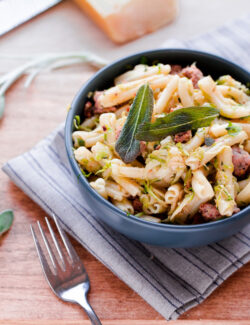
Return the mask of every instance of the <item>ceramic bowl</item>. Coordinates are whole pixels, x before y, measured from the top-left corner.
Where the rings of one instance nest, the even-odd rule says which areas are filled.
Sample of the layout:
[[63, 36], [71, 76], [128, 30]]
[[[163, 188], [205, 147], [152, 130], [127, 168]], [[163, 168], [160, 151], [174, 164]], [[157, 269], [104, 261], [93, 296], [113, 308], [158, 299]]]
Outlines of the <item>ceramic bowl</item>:
[[65, 142], [68, 158], [73, 172], [72, 175], [80, 189], [84, 200], [93, 214], [114, 229], [128, 237], [145, 243], [167, 247], [191, 247], [204, 245], [221, 240], [236, 233], [249, 223], [250, 219], [250, 206], [247, 207], [231, 217], [216, 221], [202, 224], [192, 225], [180, 225], [160, 224], [146, 221], [132, 215], [128, 215], [98, 194], [95, 190], [92, 189], [87, 180], [81, 173], [77, 163], [73, 157], [72, 150], [72, 132], [74, 128], [73, 121], [75, 115], [80, 115], [82, 120], [84, 120], [83, 109], [84, 105], [87, 100], [87, 94], [91, 91], [106, 89], [113, 85], [114, 78], [124, 72], [130, 67], [140, 63], [142, 57], [147, 59], [148, 64], [158, 61], [162, 63], [179, 64], [184, 67], [195, 62], [205, 75], [209, 74], [215, 79], [222, 75], [228, 74], [245, 84], [250, 81], [250, 74], [237, 65], [217, 56], [197, 51], [190, 50], [170, 49], [158, 49], [139, 53], [125, 57], [107, 66], [99, 71], [87, 82], [82, 87], [76, 95], [73, 101], [67, 117], [65, 128]]

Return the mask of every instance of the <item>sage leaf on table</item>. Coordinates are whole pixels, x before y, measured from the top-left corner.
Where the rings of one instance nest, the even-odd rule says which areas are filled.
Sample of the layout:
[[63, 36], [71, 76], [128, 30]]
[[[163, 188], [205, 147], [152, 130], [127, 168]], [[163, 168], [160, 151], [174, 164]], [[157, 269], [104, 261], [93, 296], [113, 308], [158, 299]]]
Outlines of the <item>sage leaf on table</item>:
[[139, 127], [136, 137], [137, 140], [151, 141], [155, 141], [164, 139], [167, 135], [172, 135], [189, 130], [195, 130], [199, 128], [209, 126], [214, 119], [219, 116], [219, 112], [216, 108], [210, 107], [202, 107], [196, 106], [194, 107], [188, 107], [179, 109], [172, 112], [168, 114], [164, 117], [156, 119], [155, 123], [145, 123]]
[[138, 91], [130, 109], [128, 116], [117, 141], [115, 147], [115, 149], [125, 163], [133, 162], [140, 153], [140, 142], [135, 137], [137, 133], [139, 126], [143, 123], [152, 121], [151, 120], [153, 109], [153, 104], [154, 100], [153, 96], [153, 92], [149, 85], [145, 84], [146, 85], [141, 86]]
[[0, 236], [7, 231], [8, 231], [11, 226], [13, 222], [14, 217], [13, 212], [12, 210], [6, 210], [0, 213]]

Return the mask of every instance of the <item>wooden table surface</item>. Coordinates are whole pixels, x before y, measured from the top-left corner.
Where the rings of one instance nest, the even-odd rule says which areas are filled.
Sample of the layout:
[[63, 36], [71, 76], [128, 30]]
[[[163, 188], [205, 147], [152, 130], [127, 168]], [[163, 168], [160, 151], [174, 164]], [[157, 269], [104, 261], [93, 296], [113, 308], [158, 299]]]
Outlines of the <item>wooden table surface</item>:
[[[0, 171], [0, 211], [9, 208], [13, 208], [15, 215], [14, 223], [9, 233], [0, 238], [0, 324], [31, 325], [35, 324], [42, 325], [48, 324], [81, 325], [89, 324], [83, 311], [77, 306], [65, 303], [57, 299], [52, 293], [43, 277], [30, 234], [29, 225], [37, 220], [42, 220], [45, 214], [43, 210], [32, 201]], [[79, 88], [90, 76], [95, 71], [90, 68], [76, 66], [50, 73], [44, 71], [27, 90], [23, 88], [24, 79], [20, 80], [8, 91], [5, 116], [0, 122], [0, 166], [10, 159], [29, 149], [50, 132], [66, 118], [66, 108]], [[0, 55], [13, 55], [0, 60], [0, 75], [21, 64], [25, 61], [16, 56], [35, 54], [62, 50], [67, 51], [81, 49], [81, 13], [71, 2], [65, 2], [6, 35], [0, 39]], [[138, 325], [161, 325], [167, 322], [140, 297], [129, 288], [73, 239], [74, 246], [84, 262], [90, 277], [91, 283], [90, 302], [105, 325], [125, 324]], [[182, 315], [179, 320], [169, 323], [173, 325], [181, 325], [250, 324], [250, 265], [246, 265], [234, 274], [200, 305]]]

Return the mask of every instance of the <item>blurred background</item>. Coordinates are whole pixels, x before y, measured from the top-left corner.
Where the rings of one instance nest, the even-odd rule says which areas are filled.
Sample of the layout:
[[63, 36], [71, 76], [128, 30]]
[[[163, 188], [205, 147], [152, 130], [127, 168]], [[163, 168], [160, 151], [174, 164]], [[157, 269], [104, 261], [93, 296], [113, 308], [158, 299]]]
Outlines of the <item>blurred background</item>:
[[[0, 39], [8, 39], [8, 49], [4, 45], [4, 41], [0, 42], [0, 48], [1, 54], [9, 54], [14, 52], [20, 54], [24, 53], [37, 54], [43, 52], [43, 43], [44, 49], [48, 50], [48, 42], [51, 52], [78, 50], [88, 50], [110, 60], [132, 52], [153, 48], [162, 47], [165, 41], [171, 39], [186, 40], [222, 25], [250, 11], [250, 0], [244, 0], [154, 0], [67, 0], [63, 1], [57, 0], [0, 0], [0, 35]], [[132, 35], [137, 32], [143, 34], [152, 28], [152, 24], [155, 31], [142, 37], [120, 45], [112, 41], [108, 35], [107, 28], [113, 29], [113, 34], [118, 34], [114, 37], [119, 39], [119, 29], [123, 29], [123, 33]], [[62, 23], [67, 26], [60, 35], [60, 30]], [[135, 23], [141, 20], [133, 31], [133, 18]], [[21, 42], [25, 38], [25, 49]], [[17, 29], [7, 32], [18, 25]], [[31, 22], [27, 20], [35, 16]], [[28, 22], [21, 25], [24, 20]], [[158, 22], [161, 26], [155, 26]], [[32, 29], [29, 28], [32, 23]], [[37, 16], [42, 11], [43, 13]]]

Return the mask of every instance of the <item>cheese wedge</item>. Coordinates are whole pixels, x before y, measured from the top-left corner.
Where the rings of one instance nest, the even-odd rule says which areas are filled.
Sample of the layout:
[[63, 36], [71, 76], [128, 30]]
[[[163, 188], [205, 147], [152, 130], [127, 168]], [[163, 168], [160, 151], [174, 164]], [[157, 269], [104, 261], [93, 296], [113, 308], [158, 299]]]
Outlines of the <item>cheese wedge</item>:
[[176, 16], [178, 12], [178, 5], [177, 0], [74, 0], [103, 30], [114, 42], [123, 43], [137, 38], [143, 35], [154, 31], [173, 20]]

